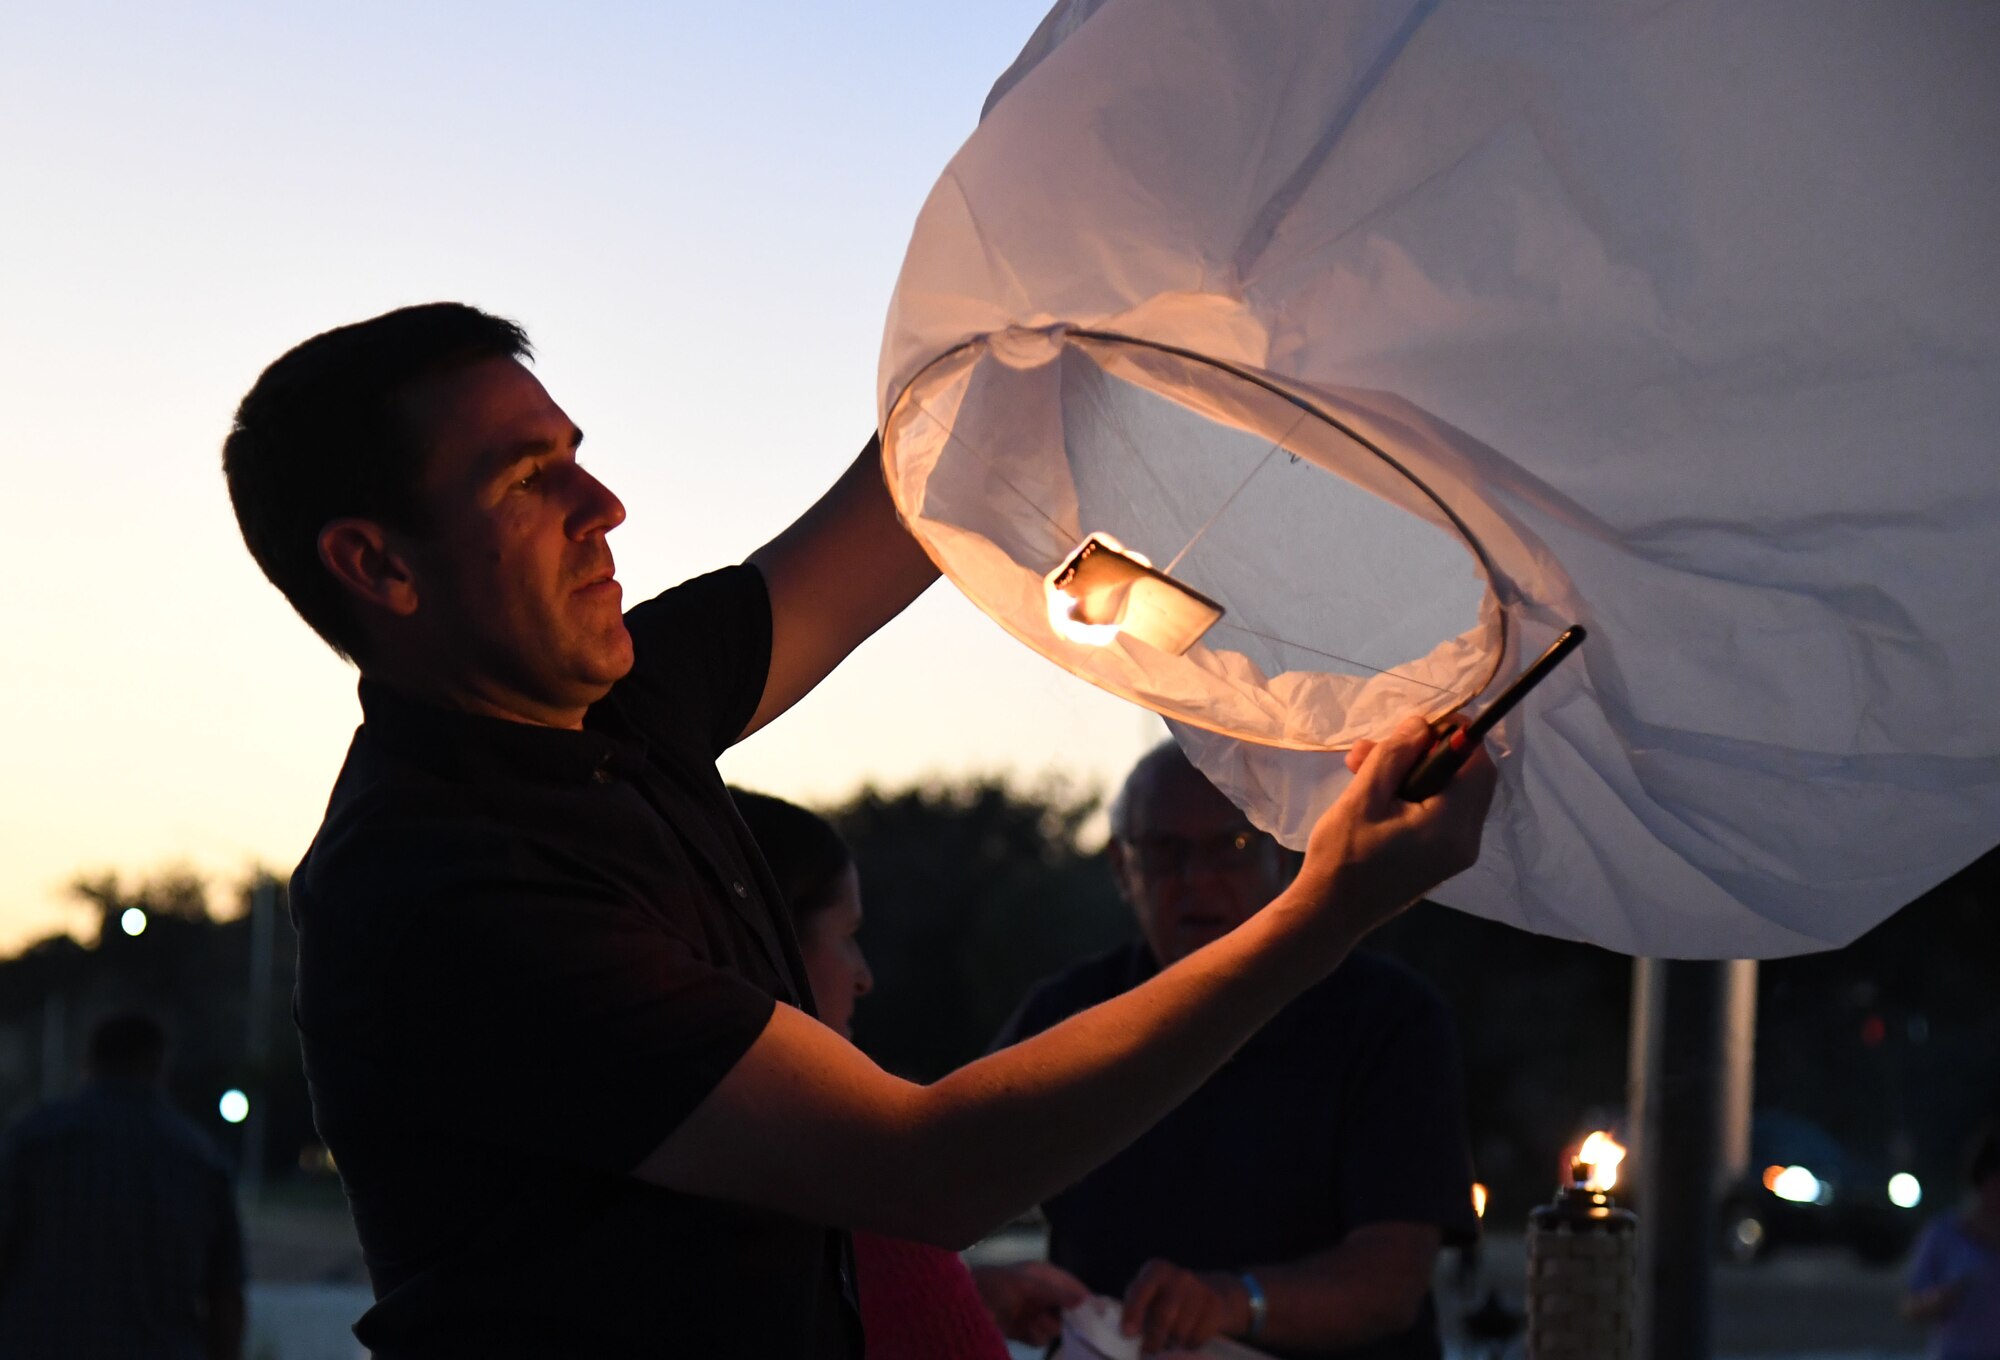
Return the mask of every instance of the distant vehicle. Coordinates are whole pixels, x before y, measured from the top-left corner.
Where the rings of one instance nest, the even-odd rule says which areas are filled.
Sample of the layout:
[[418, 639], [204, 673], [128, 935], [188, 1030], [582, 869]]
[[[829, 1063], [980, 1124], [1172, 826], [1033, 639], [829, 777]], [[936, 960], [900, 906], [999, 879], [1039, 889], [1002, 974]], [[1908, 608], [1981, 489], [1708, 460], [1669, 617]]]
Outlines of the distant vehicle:
[[1759, 1261], [1782, 1247], [1792, 1245], [1835, 1245], [1849, 1248], [1864, 1262], [1887, 1265], [1905, 1255], [1921, 1222], [1922, 1185], [1912, 1173], [1896, 1170], [1845, 1147], [1822, 1127], [1799, 1116], [1766, 1110], [1753, 1116], [1750, 1172], [1724, 1196], [1719, 1217], [1721, 1251], [1730, 1259], [1745, 1263]]
[[[1724, 1258], [1743, 1263], [1758, 1262], [1785, 1246], [1830, 1245], [1848, 1248], [1863, 1262], [1887, 1265], [1906, 1254], [1922, 1221], [1923, 1188], [1915, 1174], [1890, 1168], [1846, 1147], [1819, 1124], [1784, 1111], [1766, 1110], [1753, 1115], [1749, 1168], [1742, 1180], [1724, 1192], [1718, 1211], [1719, 1249]], [[1617, 1171], [1615, 1193], [1628, 1204], [1636, 1198], [1637, 1166], [1629, 1161]], [[1577, 1157], [1583, 1139], [1575, 1139], [1563, 1152], [1564, 1169]], [[1614, 1138], [1626, 1137], [1623, 1118], [1614, 1118], [1605, 1128]]]

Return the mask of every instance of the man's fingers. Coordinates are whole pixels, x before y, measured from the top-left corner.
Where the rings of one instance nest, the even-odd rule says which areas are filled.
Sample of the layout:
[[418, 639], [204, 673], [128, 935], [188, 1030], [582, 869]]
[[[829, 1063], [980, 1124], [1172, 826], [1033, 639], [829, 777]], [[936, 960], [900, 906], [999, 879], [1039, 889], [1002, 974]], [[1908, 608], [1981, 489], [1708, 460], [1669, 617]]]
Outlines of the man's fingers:
[[1143, 1266], [1128, 1287], [1122, 1306], [1121, 1331], [1128, 1336], [1139, 1335], [1145, 1327], [1153, 1310], [1155, 1300], [1164, 1283], [1161, 1261], [1152, 1261]]
[[1419, 716], [1413, 714], [1403, 718], [1389, 734], [1375, 744], [1356, 771], [1356, 783], [1370, 806], [1380, 808], [1389, 800], [1395, 799], [1403, 780], [1430, 748], [1436, 737], [1435, 730]]
[[1378, 744], [1374, 739], [1362, 738], [1354, 743], [1349, 749], [1346, 755], [1346, 766], [1350, 773], [1357, 773]]
[[1207, 1322], [1213, 1301], [1211, 1292], [1195, 1278], [1189, 1278], [1175, 1293], [1173, 1311], [1164, 1321], [1161, 1350], [1184, 1350], [1199, 1346], [1214, 1332]]
[[1152, 1354], [1167, 1349], [1178, 1320], [1179, 1300], [1176, 1290], [1163, 1288], [1156, 1296], [1145, 1320], [1142, 1347], [1143, 1353]]
[[1186, 1349], [1200, 1345], [1219, 1330], [1221, 1302], [1207, 1282], [1199, 1275], [1170, 1265], [1162, 1271], [1158, 1290], [1153, 1296], [1144, 1324], [1143, 1350], [1148, 1354]]

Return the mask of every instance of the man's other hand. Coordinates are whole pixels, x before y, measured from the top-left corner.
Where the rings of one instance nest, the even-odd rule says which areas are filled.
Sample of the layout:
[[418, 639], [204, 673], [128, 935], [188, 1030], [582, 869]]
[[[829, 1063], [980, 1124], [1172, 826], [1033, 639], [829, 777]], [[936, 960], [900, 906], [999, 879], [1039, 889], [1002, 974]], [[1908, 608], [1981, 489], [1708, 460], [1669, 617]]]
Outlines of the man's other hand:
[[1151, 1355], [1167, 1351], [1194, 1350], [1218, 1334], [1240, 1335], [1249, 1325], [1249, 1296], [1240, 1279], [1225, 1272], [1195, 1272], [1158, 1258], [1148, 1261], [1130, 1282], [1123, 1301], [1122, 1330], [1127, 1336], [1142, 1336], [1142, 1352]]
[[1072, 1275], [1047, 1261], [1030, 1261], [1011, 1264], [972, 1267], [972, 1276], [980, 1294], [1003, 1334], [1013, 1341], [1043, 1347], [1060, 1336], [1063, 1310], [1085, 1301], [1091, 1291]]

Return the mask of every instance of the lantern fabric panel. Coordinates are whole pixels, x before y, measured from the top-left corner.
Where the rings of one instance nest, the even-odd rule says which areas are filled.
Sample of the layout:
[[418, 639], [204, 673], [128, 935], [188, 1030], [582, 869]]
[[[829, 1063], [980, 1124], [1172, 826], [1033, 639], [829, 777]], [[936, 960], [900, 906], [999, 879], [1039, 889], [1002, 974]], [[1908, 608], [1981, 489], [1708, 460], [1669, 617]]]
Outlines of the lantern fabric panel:
[[[1005, 77], [920, 215], [885, 331], [880, 387], [887, 468], [905, 516], [951, 577], [1009, 630], [1084, 677], [1168, 714], [1191, 755], [1257, 822], [1295, 846], [1346, 781], [1338, 750], [1405, 709], [1475, 708], [1570, 622], [1586, 623], [1591, 640], [1499, 728], [1503, 779], [1481, 864], [1438, 892], [1445, 903], [1545, 932], [1663, 957], [1769, 956], [1842, 944], [2000, 840], [2000, 713], [1987, 694], [2000, 665], [2000, 457], [2000, 84], [2000, 10], [1970, 5], [1909, 14], [1864, 3], [1458, 4], [1404, 0], [1090, 0], [1057, 6]], [[1043, 571], [1113, 520], [1171, 562], [1218, 488], [1276, 448], [1284, 472], [1251, 477], [1234, 512], [1170, 570], [1227, 612], [1184, 656], [1146, 656], [1127, 639], [1091, 648], [1052, 636]]]

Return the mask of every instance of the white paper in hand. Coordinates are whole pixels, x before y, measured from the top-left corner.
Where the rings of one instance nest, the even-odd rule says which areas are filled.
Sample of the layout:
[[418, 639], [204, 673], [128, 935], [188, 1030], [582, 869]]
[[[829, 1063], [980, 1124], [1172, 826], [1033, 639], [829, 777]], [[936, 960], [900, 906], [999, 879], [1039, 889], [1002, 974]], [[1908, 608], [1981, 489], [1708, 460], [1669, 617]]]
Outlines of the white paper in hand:
[[[1063, 1313], [1063, 1331], [1051, 1360], [1141, 1360], [1141, 1339], [1121, 1333], [1122, 1307], [1118, 1300], [1094, 1295]], [[1268, 1354], [1220, 1336], [1191, 1351], [1159, 1353], [1154, 1360], [1172, 1360], [1176, 1357], [1201, 1357], [1205, 1360], [1272, 1360]]]

